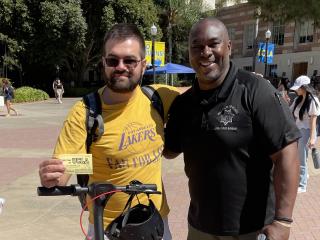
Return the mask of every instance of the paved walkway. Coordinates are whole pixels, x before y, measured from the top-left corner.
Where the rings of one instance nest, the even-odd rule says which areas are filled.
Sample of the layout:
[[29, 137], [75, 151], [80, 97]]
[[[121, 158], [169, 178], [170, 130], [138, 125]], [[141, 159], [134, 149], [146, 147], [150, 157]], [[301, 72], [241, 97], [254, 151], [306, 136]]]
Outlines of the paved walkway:
[[[7, 199], [0, 219], [0, 239], [43, 240], [59, 239], [64, 240], [78, 240], [83, 238], [79, 224], [79, 217], [80, 213], [78, 200], [74, 197], [37, 197], [36, 188], [39, 184], [37, 169], [39, 163], [50, 156], [64, 118], [76, 99], [65, 99], [63, 104], [56, 104], [54, 98], [44, 102], [27, 104], [16, 104], [16, 108], [21, 115], [4, 118], [5, 110], [0, 108], [0, 129], [1, 133], [0, 150], [0, 197]], [[187, 187], [187, 180], [183, 171], [183, 161], [181, 156], [176, 159], [163, 161], [164, 173], [163, 179], [166, 187], [166, 191], [171, 210], [169, 220], [174, 240], [186, 240], [186, 222], [189, 197]], [[315, 169], [310, 165], [310, 175], [308, 192], [298, 195], [294, 212], [294, 223], [290, 240], [320, 240], [320, 171]]]

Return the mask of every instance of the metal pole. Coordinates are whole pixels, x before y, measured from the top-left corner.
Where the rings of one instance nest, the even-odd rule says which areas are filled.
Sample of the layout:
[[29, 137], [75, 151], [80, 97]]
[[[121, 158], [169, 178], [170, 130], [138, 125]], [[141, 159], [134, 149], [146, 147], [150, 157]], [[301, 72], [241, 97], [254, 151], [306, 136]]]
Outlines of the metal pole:
[[252, 71], [255, 72], [256, 64], [257, 48], [258, 43], [257, 39], [259, 27], [259, 16], [256, 20], [255, 29], [255, 34], [253, 44], [254, 44], [253, 47], [253, 58]]
[[265, 57], [265, 71], [264, 76], [265, 78], [269, 76], [267, 76], [267, 71], [268, 57], [268, 43], [269, 39], [267, 37], [266, 42]]
[[155, 39], [153, 35], [152, 38], [152, 59], [153, 75], [153, 82], [155, 85]]

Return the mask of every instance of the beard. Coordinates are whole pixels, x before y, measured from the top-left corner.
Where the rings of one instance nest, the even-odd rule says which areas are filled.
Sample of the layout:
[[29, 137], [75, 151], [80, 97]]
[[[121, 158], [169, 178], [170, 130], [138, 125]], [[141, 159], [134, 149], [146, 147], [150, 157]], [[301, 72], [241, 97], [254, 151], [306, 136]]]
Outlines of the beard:
[[[135, 76], [134, 76], [127, 71], [115, 71], [109, 76], [105, 75], [106, 84], [108, 88], [112, 90], [113, 92], [122, 93], [127, 93], [131, 92], [139, 85], [140, 85], [142, 77], [142, 71], [139, 75]], [[121, 77], [115, 77], [115, 74], [126, 74], [126, 79], [120, 76]]]

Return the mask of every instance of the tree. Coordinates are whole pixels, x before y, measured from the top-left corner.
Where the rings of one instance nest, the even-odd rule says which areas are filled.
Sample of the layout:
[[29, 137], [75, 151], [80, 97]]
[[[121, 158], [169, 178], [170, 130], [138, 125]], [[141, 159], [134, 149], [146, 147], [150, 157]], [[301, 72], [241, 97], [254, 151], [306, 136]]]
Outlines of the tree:
[[[6, 0], [0, 0], [0, 38], [1, 44], [6, 46], [11, 55], [2, 56], [8, 64], [20, 66], [26, 74], [26, 78], [34, 80], [30, 84], [37, 82], [38, 84], [49, 85], [54, 75], [56, 64], [62, 69], [65, 79], [63, 80], [73, 81], [81, 83], [85, 72], [89, 69], [93, 69], [99, 64], [103, 39], [105, 32], [115, 23], [128, 22], [137, 24], [146, 38], [150, 37], [150, 28], [153, 23], [158, 23], [157, 10], [151, 0], [140, 0], [134, 1], [114, 0]], [[162, 35], [161, 29], [157, 35], [160, 40]]]
[[0, 44], [2, 53], [1, 59], [4, 69], [11, 69], [9, 70], [17, 69], [19, 72], [21, 69], [21, 64], [19, 60], [19, 55], [25, 48], [26, 41], [28, 41], [28, 37], [32, 32], [31, 27], [31, 23], [30, 19], [28, 15], [28, 11], [27, 7], [24, 2], [25, 1], [19, 0], [12, 1], [8, 0], [2, 0], [0, 3]]
[[256, 6], [260, 6], [262, 10], [261, 17], [267, 20], [280, 20], [289, 21], [293, 20], [312, 19], [319, 25], [320, 19], [320, 7], [319, 0], [307, 0], [303, 1], [297, 0], [248, 0], [248, 2]]
[[162, 19], [161, 25], [166, 37], [168, 48], [168, 62], [172, 62], [172, 58], [176, 62], [186, 62], [186, 54], [188, 34], [190, 29], [193, 24], [200, 19], [203, 13], [204, 6], [202, 0], [185, 1], [186, 0], [159, 0], [154, 2], [163, 9], [160, 12], [160, 19]]
[[73, 78], [82, 78], [83, 72], [83, 68], [82, 53], [85, 48], [85, 44], [87, 29], [87, 24], [83, 15], [81, 7], [81, 2], [77, 0], [70, 0], [68, 1], [39, 1], [39, 8], [34, 8], [32, 14], [39, 13], [39, 15], [34, 18], [34, 30], [35, 34], [29, 45], [30, 51], [26, 52], [28, 63], [24, 63], [30, 66], [31, 69], [42, 67], [53, 72], [55, 71], [55, 66], [57, 65], [65, 71], [69, 73]]
[[[0, 39], [3, 46], [8, 49], [8, 53], [2, 56], [4, 63], [12, 69], [15, 67], [20, 71], [20, 77], [22, 69], [26, 77], [34, 80], [38, 79], [42, 84], [44, 79], [50, 77], [50, 71], [53, 72], [55, 64], [61, 64], [73, 54], [84, 46], [85, 35], [86, 31], [86, 24], [82, 15], [80, 1], [76, 0], [61, 1], [29, 0], [2, 0], [0, 3]], [[19, 82], [21, 85], [26, 83]]]

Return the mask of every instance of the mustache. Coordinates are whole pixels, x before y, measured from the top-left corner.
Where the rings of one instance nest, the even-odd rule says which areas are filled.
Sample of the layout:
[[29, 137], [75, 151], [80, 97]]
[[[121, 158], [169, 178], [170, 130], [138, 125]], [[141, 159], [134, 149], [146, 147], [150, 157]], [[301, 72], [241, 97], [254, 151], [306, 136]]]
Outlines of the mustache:
[[124, 69], [125, 70], [116, 70], [113, 72], [113, 76], [115, 74], [121, 74], [125, 73], [129, 74], [129, 71]]

